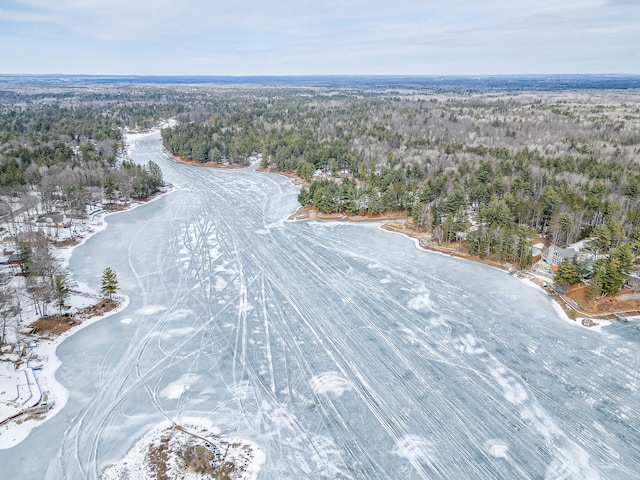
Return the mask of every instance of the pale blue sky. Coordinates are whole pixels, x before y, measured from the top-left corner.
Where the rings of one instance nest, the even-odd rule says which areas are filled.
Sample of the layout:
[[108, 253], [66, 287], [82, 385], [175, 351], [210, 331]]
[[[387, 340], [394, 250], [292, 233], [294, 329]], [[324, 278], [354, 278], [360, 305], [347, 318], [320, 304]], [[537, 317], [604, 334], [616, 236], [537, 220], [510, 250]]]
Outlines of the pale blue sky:
[[0, 73], [14, 74], [213, 75], [241, 75], [388, 74], [409, 75], [603, 73], [640, 73], [640, 0], [370, 0], [330, 0], [318, 3], [301, 0], [212, 0], [0, 0]]

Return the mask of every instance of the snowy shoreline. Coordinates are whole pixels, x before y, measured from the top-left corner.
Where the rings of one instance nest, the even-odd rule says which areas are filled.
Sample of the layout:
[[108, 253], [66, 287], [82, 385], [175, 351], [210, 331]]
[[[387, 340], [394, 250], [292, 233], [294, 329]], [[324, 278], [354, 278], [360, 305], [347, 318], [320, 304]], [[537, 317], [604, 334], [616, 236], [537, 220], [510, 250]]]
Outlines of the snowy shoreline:
[[76, 333], [97, 322], [125, 310], [129, 304], [129, 297], [124, 296], [124, 301], [116, 308], [102, 315], [93, 317], [70, 329], [53, 339], [40, 341], [30, 352], [42, 360], [41, 374], [48, 387], [48, 391], [55, 400], [55, 405], [42, 416], [37, 419], [26, 420], [19, 424], [12, 421], [0, 427], [0, 450], [12, 448], [26, 439], [33, 429], [57, 415], [66, 405], [70, 392], [56, 380], [55, 374], [62, 364], [57, 355], [57, 348], [62, 342]]
[[[377, 228], [386, 232], [400, 235], [413, 241], [417, 250], [429, 252], [450, 258], [454, 258], [462, 261], [478, 263], [494, 269], [504, 273], [510, 273], [505, 269], [498, 266], [487, 263], [475, 261], [471, 258], [465, 258], [447, 253], [434, 249], [427, 248], [420, 244], [420, 239], [397, 230], [388, 228], [384, 228], [387, 224], [394, 221], [394, 219], [368, 219], [364, 222], [376, 223], [380, 222]], [[570, 318], [557, 299], [552, 298], [552, 305], [561, 320], [584, 329], [601, 333], [603, 328], [612, 324], [612, 321], [601, 318], [589, 318], [596, 323], [590, 326], [583, 325], [582, 320], [588, 318], [579, 316], [574, 319]], [[349, 219], [335, 218], [296, 218], [296, 216], [303, 208], [299, 207], [286, 219], [289, 221], [306, 221], [311, 220], [332, 222], [336, 221], [341, 222], [346, 221]], [[527, 286], [548, 294], [542, 287], [534, 282], [529, 278], [517, 278]], [[264, 171], [264, 173], [279, 175], [290, 180], [292, 186], [300, 187], [293, 178], [278, 172], [270, 172]], [[360, 223], [363, 221], [356, 221], [355, 223]]]
[[[91, 317], [50, 340], [40, 339], [30, 351], [30, 356], [38, 358], [41, 363], [39, 376], [50, 396], [55, 400], [55, 404], [38, 418], [11, 420], [0, 427], [0, 450], [9, 449], [17, 445], [26, 439], [33, 429], [57, 415], [66, 405], [70, 392], [56, 380], [55, 374], [62, 364], [57, 355], [57, 348], [68, 338], [87, 327], [93, 324], [123, 311], [128, 307], [130, 300], [127, 295], [120, 295], [123, 299], [116, 308], [101, 315]], [[129, 212], [135, 209], [153, 202], [177, 190], [173, 187], [164, 191], [156, 193], [150, 200], [133, 204], [124, 210], [100, 213], [93, 217], [89, 232], [76, 244], [68, 247], [54, 248], [52, 253], [59, 263], [62, 269], [67, 269], [71, 258], [77, 248], [108, 227], [107, 217], [121, 213]], [[96, 292], [84, 284], [78, 284], [76, 296], [88, 295], [97, 296]], [[150, 135], [152, 132], [129, 133], [126, 135]]]
[[[584, 329], [601, 333], [603, 328], [613, 323], [609, 320], [594, 318], [590, 319], [598, 323], [592, 326], [587, 326], [582, 324], [583, 317], [577, 317], [575, 320], [570, 318], [569, 316], [556, 299], [552, 298], [552, 306], [561, 320]], [[419, 239], [405, 234], [401, 232], [383, 228], [385, 224], [380, 224], [378, 228], [387, 232], [400, 235], [413, 241], [416, 249], [444, 256], [450, 258], [455, 258], [462, 261], [474, 261], [464, 258], [458, 257], [442, 252], [423, 247], [420, 243]], [[538, 290], [548, 295], [544, 289], [528, 278], [518, 278], [524, 285]], [[478, 262], [475, 262], [486, 266], [507, 274], [509, 273], [500, 267]]]
[[[122, 472], [152, 474], [154, 468], [145, 454], [160, 438], [170, 437], [171, 459], [166, 465], [169, 472], [183, 464], [182, 456], [187, 449], [194, 447], [206, 452], [213, 449], [223, 461], [217, 468], [227, 473], [231, 479], [254, 480], [265, 460], [265, 454], [256, 444], [248, 440], [223, 435], [208, 418], [179, 418], [179, 424], [165, 421], [157, 425], [136, 441], [127, 455], [120, 461], [106, 468], [101, 478], [121, 478]], [[40, 402], [44, 398], [55, 400], [50, 409], [39, 416], [32, 417], [25, 413], [0, 426], [0, 450], [11, 449], [27, 439], [32, 431], [61, 412], [67, 403], [71, 392], [56, 379], [56, 373], [62, 364], [56, 350], [64, 341], [90, 325], [124, 311], [130, 306], [130, 296], [120, 295], [122, 301], [111, 311], [89, 318], [52, 339], [37, 339], [29, 347], [29, 359], [37, 358], [38, 381], [34, 383], [32, 369], [20, 369], [20, 376], [27, 374], [34, 401]], [[92, 217], [85, 234], [76, 245], [53, 249], [53, 254], [62, 269], [68, 269], [70, 261], [79, 246], [84, 244], [95, 235], [107, 229], [109, 216], [130, 211], [157, 200], [178, 190], [172, 187], [153, 196], [149, 201], [136, 203], [123, 210], [112, 212], [101, 212]], [[87, 284], [77, 282], [74, 293], [68, 302], [74, 306], [82, 296], [99, 297]], [[208, 476], [198, 476], [196, 472], [190, 472], [188, 478], [211, 478]], [[152, 135], [154, 131], [132, 134], [138, 137]], [[74, 281], [74, 272], [70, 271], [70, 280]], [[128, 323], [132, 320], [126, 317], [121, 323]], [[16, 383], [18, 389], [23, 388]]]

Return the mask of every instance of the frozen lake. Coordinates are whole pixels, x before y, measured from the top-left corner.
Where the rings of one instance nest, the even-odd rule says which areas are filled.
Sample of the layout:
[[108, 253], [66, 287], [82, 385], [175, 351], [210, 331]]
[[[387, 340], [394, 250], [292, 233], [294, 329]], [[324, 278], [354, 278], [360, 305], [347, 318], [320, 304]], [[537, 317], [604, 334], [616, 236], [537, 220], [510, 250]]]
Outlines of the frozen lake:
[[637, 323], [615, 324], [598, 333], [562, 321], [546, 295], [495, 269], [415, 249], [413, 242], [370, 225], [283, 221], [295, 209], [297, 192], [286, 178], [254, 172], [196, 168], [172, 163], [162, 154], [158, 135], [137, 136], [131, 152], [137, 162], [156, 161], [179, 190], [139, 209], [107, 218], [110, 226], [78, 249], [70, 264], [78, 280], [99, 289], [100, 275], [106, 266], [116, 269], [123, 292], [132, 297], [129, 309], [78, 332], [57, 349], [62, 365], [56, 378], [71, 392], [66, 408], [13, 449], [0, 451], [1, 478], [93, 479], [124, 456], [137, 440], [162, 420], [205, 416], [226, 433], [255, 442], [267, 455], [259, 479], [420, 479], [631, 479], [640, 473], [640, 330]]

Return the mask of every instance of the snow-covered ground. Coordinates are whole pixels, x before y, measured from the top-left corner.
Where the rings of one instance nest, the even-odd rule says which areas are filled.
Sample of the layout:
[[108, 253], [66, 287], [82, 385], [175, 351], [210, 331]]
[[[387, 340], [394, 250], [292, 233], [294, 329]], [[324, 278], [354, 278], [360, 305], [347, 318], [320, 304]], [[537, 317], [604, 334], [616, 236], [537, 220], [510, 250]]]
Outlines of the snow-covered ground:
[[[68, 395], [67, 390], [55, 380], [54, 375], [60, 363], [55, 353], [58, 345], [69, 336], [97, 321], [112, 315], [126, 308], [129, 299], [124, 295], [119, 301], [118, 308], [106, 314], [94, 317], [88, 320], [52, 340], [40, 341], [34, 338], [19, 338], [19, 331], [40, 317], [33, 307], [29, 307], [28, 299], [21, 299], [23, 308], [21, 314], [7, 320], [6, 331], [7, 345], [5, 349], [12, 347], [16, 349], [27, 347], [28, 351], [23, 364], [17, 367], [13, 362], [20, 359], [18, 353], [4, 354], [0, 363], [0, 450], [10, 448], [24, 440], [38, 423], [50, 419], [65, 406]], [[71, 229], [75, 232], [77, 243], [72, 246], [50, 249], [58, 264], [60, 271], [65, 271], [74, 250], [94, 235], [107, 228], [107, 217], [121, 212], [109, 213], [100, 207], [94, 207], [94, 212], [82, 221], [74, 221], [71, 228], [56, 229], [55, 236], [60, 242], [71, 238]], [[78, 283], [68, 271], [66, 275], [66, 283], [73, 286], [65, 303], [72, 313], [97, 302], [100, 297], [95, 290], [82, 283]], [[24, 280], [15, 276], [11, 281], [13, 290], [20, 292], [24, 289]], [[157, 199], [160, 195], [144, 203], [138, 202], [128, 205], [128, 210], [132, 210]], [[144, 138], [150, 134], [146, 132], [141, 134], [129, 133], [129, 138]], [[3, 266], [3, 270], [12, 275], [15, 267]], [[35, 409], [39, 415], [23, 414]], [[20, 221], [28, 221], [28, 217], [24, 214]], [[172, 186], [164, 189], [165, 193], [172, 191]]]
[[[130, 301], [126, 295], [120, 298], [118, 308], [105, 314], [88, 319], [52, 340], [43, 340], [31, 339], [28, 350], [27, 362], [18, 368], [9, 362], [0, 362], [0, 421], [11, 418], [26, 409], [47, 404], [48, 408], [45, 413], [41, 412], [36, 419], [28, 419], [24, 416], [18, 417], [17, 421], [10, 421], [0, 426], [0, 450], [10, 448], [23, 441], [38, 424], [51, 418], [63, 408], [68, 397], [68, 391], [55, 380], [54, 375], [60, 364], [56, 354], [57, 346], [68, 337], [98, 321], [124, 310]], [[76, 283], [72, 276], [67, 279], [74, 284], [74, 289], [66, 302], [70, 312], [74, 312], [97, 302], [100, 297], [96, 290], [83, 283]], [[107, 224], [104, 218], [112, 214], [103, 213], [91, 220], [91, 228], [87, 229], [80, 244], [71, 247], [55, 248], [51, 251], [60, 263], [62, 269], [66, 268], [73, 250], [93, 235], [105, 229]], [[28, 325], [40, 316], [27, 309], [23, 314], [22, 325]], [[16, 354], [4, 356], [6, 360], [19, 359]], [[17, 400], [13, 400], [13, 392], [17, 389], [21, 395]], [[10, 325], [9, 331], [18, 329], [20, 325]], [[35, 361], [38, 368], [31, 368], [29, 364]], [[133, 209], [143, 205], [139, 203], [129, 207]], [[41, 393], [46, 396], [47, 402], [42, 402]], [[9, 341], [13, 337], [8, 335]]]
[[64, 341], [56, 350], [61, 363], [55, 378], [70, 391], [66, 406], [16, 447], [0, 452], [0, 461], [7, 478], [100, 478], [109, 467], [120, 463], [141, 439], [164, 421], [179, 421], [186, 417], [206, 418], [225, 438], [240, 438], [265, 453], [257, 478], [433, 479], [504, 478], [538, 479], [630, 479], [640, 470], [639, 324], [615, 323], [598, 332], [578, 328], [560, 318], [548, 296], [493, 268], [414, 249], [411, 240], [379, 230], [376, 225], [283, 221], [296, 207], [297, 190], [285, 178], [244, 170], [197, 169], [171, 162], [162, 154], [157, 133], [132, 140], [131, 155], [138, 162], [156, 161], [178, 190], [144, 207], [109, 218], [109, 227], [80, 247], [68, 264], [79, 282], [97, 290], [101, 270], [113, 266], [131, 303], [125, 311], [85, 328]]
[[[10, 391], [25, 384], [23, 378], [32, 376], [33, 380], [28, 381], [31, 390], [29, 402], [17, 402], [18, 406], [14, 414], [19, 413], [25, 407], [32, 407], [41, 402], [40, 393], [46, 393], [48, 402], [54, 406], [41, 416], [35, 419], [20, 418], [19, 423], [10, 422], [0, 427], [0, 450], [9, 449], [13, 447], [26, 439], [33, 429], [43, 422], [51, 419], [62, 410], [67, 402], [69, 391], [55, 379], [55, 374], [60, 365], [60, 361], [56, 355], [57, 348], [66, 338], [100, 320], [115, 314], [126, 308], [128, 301], [127, 297], [118, 308], [103, 315], [92, 318], [75, 327], [52, 340], [41, 341], [35, 344], [30, 349], [29, 356], [38, 359], [38, 367], [35, 371], [28, 367], [15, 370], [12, 378], [0, 372], [0, 394], [4, 391]], [[2, 402], [4, 395], [0, 395], [0, 415], [4, 418], [10, 418], [9, 404]], [[5, 368], [8, 373], [14, 368], [12, 363], [0, 362], [0, 368]], [[3, 376], [5, 385], [1, 385], [3, 381]]]
[[[219, 473], [232, 480], [255, 480], [264, 459], [264, 455], [257, 446], [242, 439], [222, 437], [209, 419], [185, 418], [177, 425], [169, 421], [162, 422], [137, 442], [122, 461], [107, 468], [103, 474], [103, 480], [118, 480], [124, 478], [130, 480], [143, 480], [156, 477], [159, 468], [166, 468], [165, 477], [186, 480], [208, 480]], [[152, 459], [160, 463], [156, 466]]]

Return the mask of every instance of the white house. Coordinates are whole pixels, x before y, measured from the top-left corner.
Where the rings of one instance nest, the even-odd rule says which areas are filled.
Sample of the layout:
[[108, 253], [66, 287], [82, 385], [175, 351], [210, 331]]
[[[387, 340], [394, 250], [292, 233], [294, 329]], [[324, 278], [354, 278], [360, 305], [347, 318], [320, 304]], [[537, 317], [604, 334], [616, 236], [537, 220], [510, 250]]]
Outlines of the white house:
[[565, 249], [552, 244], [545, 250], [542, 253], [541, 259], [548, 264], [552, 266], [556, 266], [565, 258], [571, 259], [575, 256], [577, 252], [574, 248], [567, 248]]

